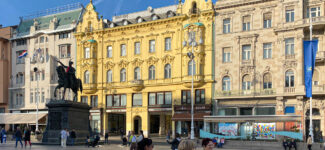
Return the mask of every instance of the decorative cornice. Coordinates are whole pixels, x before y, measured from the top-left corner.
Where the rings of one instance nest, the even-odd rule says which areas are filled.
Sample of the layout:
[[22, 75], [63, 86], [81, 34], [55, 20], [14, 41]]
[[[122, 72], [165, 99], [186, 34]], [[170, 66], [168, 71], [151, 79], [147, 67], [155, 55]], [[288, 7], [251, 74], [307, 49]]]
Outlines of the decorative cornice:
[[147, 62], [149, 66], [157, 63], [159, 60], [158, 58], [152, 56], [148, 58], [147, 61]]
[[132, 62], [133, 65], [136, 66], [141, 66], [144, 61], [139, 59], [140, 58], [135, 58]]
[[145, 37], [143, 36], [139, 36], [137, 35], [133, 37], [131, 39], [135, 40], [133, 39], [140, 39]]
[[120, 68], [124, 68], [128, 66], [129, 62], [128, 62], [125, 60], [121, 60], [118, 64]]
[[107, 69], [112, 69], [115, 65], [113, 62], [109, 61], [107, 62], [106, 62], [104, 66], [106, 70]]
[[168, 55], [165, 55], [162, 59], [161, 57], [162, 62], [166, 64], [169, 63], [169, 64], [173, 62], [171, 61], [173, 61], [175, 57], [167, 54]]

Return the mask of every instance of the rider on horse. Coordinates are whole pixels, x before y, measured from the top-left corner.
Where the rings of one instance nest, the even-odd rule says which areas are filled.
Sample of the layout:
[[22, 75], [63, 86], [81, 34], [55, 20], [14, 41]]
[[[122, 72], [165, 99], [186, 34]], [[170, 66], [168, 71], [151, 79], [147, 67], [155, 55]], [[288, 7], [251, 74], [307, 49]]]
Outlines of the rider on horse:
[[65, 67], [63, 68], [66, 68], [65, 74], [66, 76], [65, 80], [66, 78], [67, 80], [70, 85], [74, 85], [74, 81], [78, 80], [77, 79], [75, 75], [75, 71], [76, 71], [72, 65], [73, 65], [73, 63], [70, 59], [69, 62], [69, 66], [65, 66], [62, 62], [58, 61], [59, 64], [60, 62], [61, 66]]

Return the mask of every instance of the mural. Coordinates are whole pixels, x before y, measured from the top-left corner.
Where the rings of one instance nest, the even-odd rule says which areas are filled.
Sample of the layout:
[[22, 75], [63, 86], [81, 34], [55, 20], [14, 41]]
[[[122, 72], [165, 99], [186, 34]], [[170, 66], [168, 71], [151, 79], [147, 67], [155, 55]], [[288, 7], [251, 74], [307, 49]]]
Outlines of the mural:
[[237, 123], [220, 123], [218, 124], [219, 126], [219, 133], [220, 133], [226, 136], [237, 136], [237, 126], [238, 128]]
[[276, 128], [275, 127], [275, 123], [255, 123], [254, 125], [254, 129], [253, 133], [256, 135], [256, 139], [275, 139], [275, 135], [274, 133]]

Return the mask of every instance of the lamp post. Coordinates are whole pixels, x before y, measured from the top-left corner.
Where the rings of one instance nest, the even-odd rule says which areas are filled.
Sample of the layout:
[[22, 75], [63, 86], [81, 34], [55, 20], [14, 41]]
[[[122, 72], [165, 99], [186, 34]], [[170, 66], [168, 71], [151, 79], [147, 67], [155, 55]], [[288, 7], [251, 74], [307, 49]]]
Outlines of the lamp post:
[[35, 98], [36, 100], [36, 127], [35, 131], [39, 131], [38, 126], [38, 107], [40, 94], [39, 91], [39, 79], [40, 77], [38, 73], [39, 73], [38, 70], [38, 68], [36, 67], [34, 67], [34, 71], [36, 74], [37, 85], [37, 89], [36, 94], [37, 92], [37, 97]]
[[[194, 56], [195, 58], [194, 53], [194, 47], [198, 46], [197, 45], [196, 41], [195, 40], [195, 33], [193, 30], [192, 32], [188, 38], [189, 38], [188, 46], [192, 46], [192, 51], [187, 53], [187, 55], [190, 59], [191, 69], [192, 80], [191, 81], [191, 134], [190, 138], [193, 139], [194, 139], [194, 86], [193, 88], [194, 84]], [[183, 45], [186, 46], [186, 42], [184, 41]]]

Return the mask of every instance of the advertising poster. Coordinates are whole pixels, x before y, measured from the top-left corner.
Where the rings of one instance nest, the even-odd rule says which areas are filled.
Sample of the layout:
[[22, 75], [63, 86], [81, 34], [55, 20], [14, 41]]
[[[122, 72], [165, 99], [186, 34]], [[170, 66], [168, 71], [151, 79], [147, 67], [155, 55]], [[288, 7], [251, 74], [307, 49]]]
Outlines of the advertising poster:
[[274, 133], [276, 128], [275, 127], [275, 123], [255, 123], [254, 126], [254, 134], [256, 135], [256, 139], [275, 139], [275, 135], [270, 132], [273, 132]]
[[226, 136], [237, 136], [237, 123], [219, 123], [219, 133], [224, 134]]

